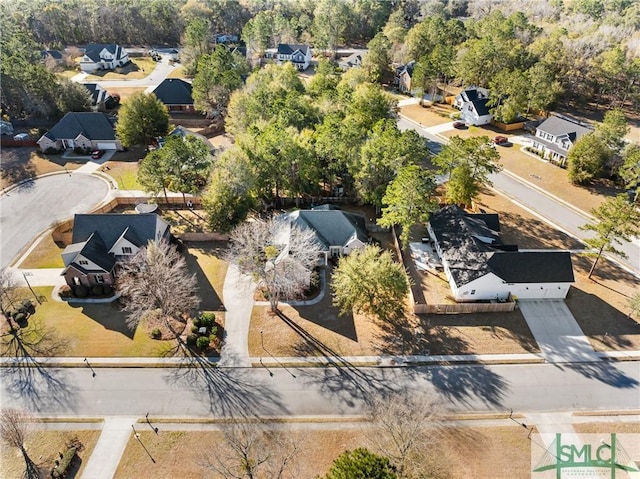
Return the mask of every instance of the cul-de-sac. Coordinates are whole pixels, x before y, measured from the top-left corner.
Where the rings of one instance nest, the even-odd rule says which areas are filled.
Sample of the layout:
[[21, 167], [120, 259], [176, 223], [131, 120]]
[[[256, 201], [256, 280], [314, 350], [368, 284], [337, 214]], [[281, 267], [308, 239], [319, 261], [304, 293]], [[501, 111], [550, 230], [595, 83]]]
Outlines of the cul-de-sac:
[[0, 478], [156, 479], [535, 479], [640, 477], [640, 3], [630, 0], [141, 0], [0, 0]]

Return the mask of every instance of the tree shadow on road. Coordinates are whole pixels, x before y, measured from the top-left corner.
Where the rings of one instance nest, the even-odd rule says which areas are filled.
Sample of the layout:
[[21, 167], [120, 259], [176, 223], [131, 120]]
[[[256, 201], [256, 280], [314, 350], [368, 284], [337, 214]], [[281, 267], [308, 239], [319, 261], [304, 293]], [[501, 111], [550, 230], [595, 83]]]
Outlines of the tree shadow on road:
[[[182, 388], [188, 389], [203, 399], [207, 403], [209, 412], [216, 417], [222, 417], [245, 418], [287, 414], [287, 410], [277, 389], [264, 381], [258, 382], [254, 376], [249, 376], [247, 368], [220, 368], [208, 358], [200, 356], [178, 337], [178, 344], [168, 355], [180, 358], [181, 362], [167, 375], [166, 380], [170, 383]], [[227, 360], [233, 361], [233, 358], [226, 357]]]
[[[637, 387], [640, 383], [634, 378], [629, 376], [619, 369], [613, 363], [606, 361], [597, 361], [599, 362], [581, 363], [570, 363], [566, 364], [567, 368], [577, 372], [588, 378], [596, 380], [613, 387], [620, 389], [628, 389]], [[556, 364], [556, 367], [562, 368], [562, 366]]]
[[53, 331], [44, 328], [37, 323], [29, 328], [12, 328], [2, 335], [2, 356], [12, 360], [9, 365], [0, 370], [2, 381], [11, 397], [20, 401], [27, 407], [36, 411], [66, 410], [73, 402], [75, 391], [69, 386], [65, 372], [59, 369], [50, 368], [40, 362], [38, 358], [54, 356], [65, 350], [67, 345], [66, 341], [56, 336]]

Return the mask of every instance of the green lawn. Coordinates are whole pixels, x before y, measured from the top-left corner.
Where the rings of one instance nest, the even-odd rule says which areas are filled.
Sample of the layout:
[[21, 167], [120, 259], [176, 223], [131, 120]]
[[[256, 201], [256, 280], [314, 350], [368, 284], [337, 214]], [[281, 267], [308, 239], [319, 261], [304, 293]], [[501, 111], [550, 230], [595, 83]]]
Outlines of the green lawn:
[[62, 250], [53, 240], [52, 236], [49, 234], [43, 238], [24, 261], [18, 267], [26, 269], [49, 268], [62, 268], [65, 266], [61, 256]]
[[182, 79], [187, 78], [184, 72], [184, 70], [183, 66], [175, 66], [173, 70], [167, 75], [167, 78], [180, 78]]
[[146, 77], [155, 69], [156, 63], [154, 60], [149, 57], [135, 57], [137, 58], [132, 58], [130, 63], [122, 67], [123, 71], [121, 74], [114, 71], [102, 70], [104, 71], [98, 71], [86, 77], [87, 80], [121, 80], [140, 79]]
[[119, 190], [143, 190], [144, 188], [138, 183], [137, 176], [139, 165], [137, 161], [109, 161], [102, 167], [102, 171], [112, 177], [117, 182]]

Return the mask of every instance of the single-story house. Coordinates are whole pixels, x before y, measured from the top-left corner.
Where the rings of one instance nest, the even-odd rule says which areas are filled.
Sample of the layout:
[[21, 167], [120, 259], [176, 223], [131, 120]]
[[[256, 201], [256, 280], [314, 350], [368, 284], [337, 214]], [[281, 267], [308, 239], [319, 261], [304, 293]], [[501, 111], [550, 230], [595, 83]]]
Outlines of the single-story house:
[[41, 53], [42, 57], [42, 61], [46, 63], [48, 61], [52, 62], [57, 65], [60, 65], [64, 63], [64, 57], [62, 52], [58, 50], [43, 50]]
[[159, 100], [167, 106], [169, 112], [190, 113], [195, 113], [194, 103], [192, 95], [192, 84], [182, 79], [172, 78], [167, 78], [160, 83], [152, 92]]
[[101, 86], [97, 83], [83, 83], [82, 85], [88, 90], [92, 98], [92, 105], [95, 106], [100, 107], [101, 105], [105, 108], [110, 109], [115, 107], [117, 103], [108, 92]]
[[321, 205], [308, 210], [299, 210], [283, 214], [282, 220], [301, 227], [310, 228], [315, 234], [317, 241], [321, 246], [322, 252], [321, 264], [326, 265], [329, 258], [336, 258], [344, 255], [348, 255], [353, 251], [362, 249], [368, 242], [368, 235], [364, 216], [354, 213], [343, 211], [334, 206], [328, 205]]
[[112, 70], [126, 64], [130, 61], [128, 54], [125, 49], [116, 44], [90, 44], [86, 46], [84, 54], [80, 62], [80, 67], [83, 72], [91, 73], [100, 70]]
[[170, 240], [170, 225], [156, 213], [146, 214], [77, 214], [74, 218], [72, 243], [63, 250], [62, 257], [65, 267], [61, 274], [70, 287], [81, 285], [91, 287], [99, 284], [114, 285], [117, 262], [133, 256], [150, 241]]
[[45, 134], [40, 138], [37, 142], [43, 152], [50, 148], [61, 149], [71, 149], [78, 147], [87, 149], [122, 150], [122, 145], [115, 135], [115, 118], [100, 112], [69, 112]]
[[348, 56], [340, 59], [338, 62], [338, 66], [344, 71], [348, 70], [355, 67], [359, 67], [362, 65], [363, 53], [361, 52], [355, 52]]
[[292, 63], [299, 71], [304, 71], [309, 67], [311, 60], [311, 48], [307, 45], [279, 44], [276, 53], [276, 58], [279, 64], [287, 61]]
[[178, 61], [179, 57], [179, 50], [175, 48], [169, 48], [162, 47], [158, 48], [153, 48], [149, 50], [149, 54], [151, 57], [155, 57], [159, 56], [167, 59], [171, 61]]
[[[211, 153], [214, 154], [216, 149], [213, 145], [208, 138], [185, 127], [178, 125], [167, 136], [179, 136], [183, 138], [190, 136], [194, 136], [201, 140], [208, 148]], [[166, 136], [165, 138], [158, 139], [158, 144], [160, 147], [164, 146]]]
[[566, 165], [568, 152], [578, 139], [593, 130], [579, 122], [562, 116], [551, 116], [537, 126], [535, 136], [533, 139], [532, 147], [542, 153], [545, 158], [564, 166]]
[[474, 125], [478, 126], [490, 123], [492, 116], [487, 105], [489, 98], [489, 91], [483, 88], [474, 86], [466, 88], [454, 98], [453, 106], [461, 110], [460, 119], [468, 125]]
[[505, 301], [510, 298], [529, 299], [565, 299], [574, 278], [570, 253], [565, 251], [519, 251], [516, 245], [504, 245], [499, 236], [499, 219], [497, 214], [470, 214], [456, 206], [448, 206], [432, 214], [428, 224], [429, 235], [440, 258], [454, 298], [459, 302], [486, 301]]

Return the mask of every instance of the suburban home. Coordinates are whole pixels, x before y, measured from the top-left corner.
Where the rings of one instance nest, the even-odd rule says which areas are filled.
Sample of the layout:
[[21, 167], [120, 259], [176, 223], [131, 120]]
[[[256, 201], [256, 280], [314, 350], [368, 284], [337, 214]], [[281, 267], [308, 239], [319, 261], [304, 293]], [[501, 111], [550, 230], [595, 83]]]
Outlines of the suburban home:
[[100, 112], [69, 112], [36, 142], [44, 153], [48, 148], [54, 148], [60, 150], [78, 147], [91, 150], [99, 149], [104, 150], [123, 150], [122, 145], [115, 135], [115, 118]]
[[42, 58], [43, 63], [51, 62], [56, 65], [62, 65], [64, 62], [64, 57], [62, 52], [58, 50], [44, 50], [41, 52]]
[[154, 58], [159, 57], [165, 58], [171, 61], [179, 61], [179, 50], [175, 48], [166, 48], [160, 47], [158, 48], [153, 48], [149, 50], [149, 55]]
[[343, 211], [333, 205], [321, 205], [308, 210], [299, 210], [283, 214], [282, 220], [292, 225], [309, 228], [315, 233], [317, 241], [321, 246], [322, 252], [321, 265], [327, 265], [329, 258], [337, 258], [363, 248], [368, 242], [368, 235], [364, 216], [357, 214]]
[[182, 79], [172, 78], [167, 78], [151, 91], [160, 101], [166, 105], [170, 113], [195, 113], [194, 103], [192, 95], [192, 84]]
[[154, 212], [145, 214], [76, 214], [74, 218], [72, 238], [72, 243], [63, 250], [62, 257], [65, 267], [61, 274], [70, 287], [81, 285], [91, 287], [100, 284], [113, 285], [115, 281], [116, 267], [117, 262], [133, 256], [150, 241], [170, 240], [170, 225]]
[[279, 44], [276, 53], [276, 58], [279, 64], [285, 62], [290, 62], [300, 71], [304, 71], [309, 67], [311, 60], [311, 48], [306, 45]]
[[101, 107], [106, 109], [110, 109], [114, 108], [117, 104], [116, 100], [106, 91], [103, 87], [96, 83], [83, 83], [82, 85], [88, 90], [92, 98], [92, 105], [98, 107], [98, 109]]
[[83, 72], [90, 73], [100, 70], [112, 70], [126, 64], [130, 61], [127, 52], [120, 46], [116, 44], [90, 44], [86, 46], [84, 55], [80, 61], [80, 67]]
[[544, 158], [557, 163], [564, 167], [566, 164], [568, 152], [578, 139], [584, 135], [589, 133], [593, 130], [583, 124], [565, 117], [557, 116], [552, 116], [537, 126], [535, 136], [533, 139], [532, 147], [540, 152]]
[[239, 41], [239, 37], [238, 35], [228, 34], [218, 34], [215, 36], [215, 40], [216, 44], [229, 44], [238, 43]]
[[[213, 145], [208, 138], [185, 127], [179, 125], [174, 128], [169, 134], [168, 136], [179, 136], [183, 139], [188, 136], [194, 136], [201, 140], [208, 148], [211, 153], [214, 154], [216, 149]], [[158, 139], [158, 146], [160, 147], [164, 146], [165, 141], [166, 137]]]
[[338, 61], [338, 66], [344, 71], [348, 70], [355, 67], [360, 67], [362, 64], [363, 54], [360, 52], [356, 52], [343, 58]]
[[486, 89], [478, 87], [467, 87], [454, 98], [453, 106], [457, 108], [461, 111], [460, 120], [465, 122], [468, 125], [474, 125], [479, 126], [491, 123], [492, 116], [487, 105], [489, 98], [489, 93]]
[[412, 77], [416, 62], [414, 61], [408, 62], [410, 63], [398, 65], [395, 69], [395, 83], [399, 91], [407, 94], [411, 93], [412, 87]]
[[430, 238], [441, 261], [454, 298], [457, 302], [488, 301], [506, 301], [511, 298], [528, 299], [565, 299], [574, 278], [570, 253], [565, 251], [520, 251], [516, 245], [504, 245], [499, 236], [499, 219], [497, 214], [470, 214], [456, 206], [447, 206], [434, 213], [429, 220], [428, 227]]

